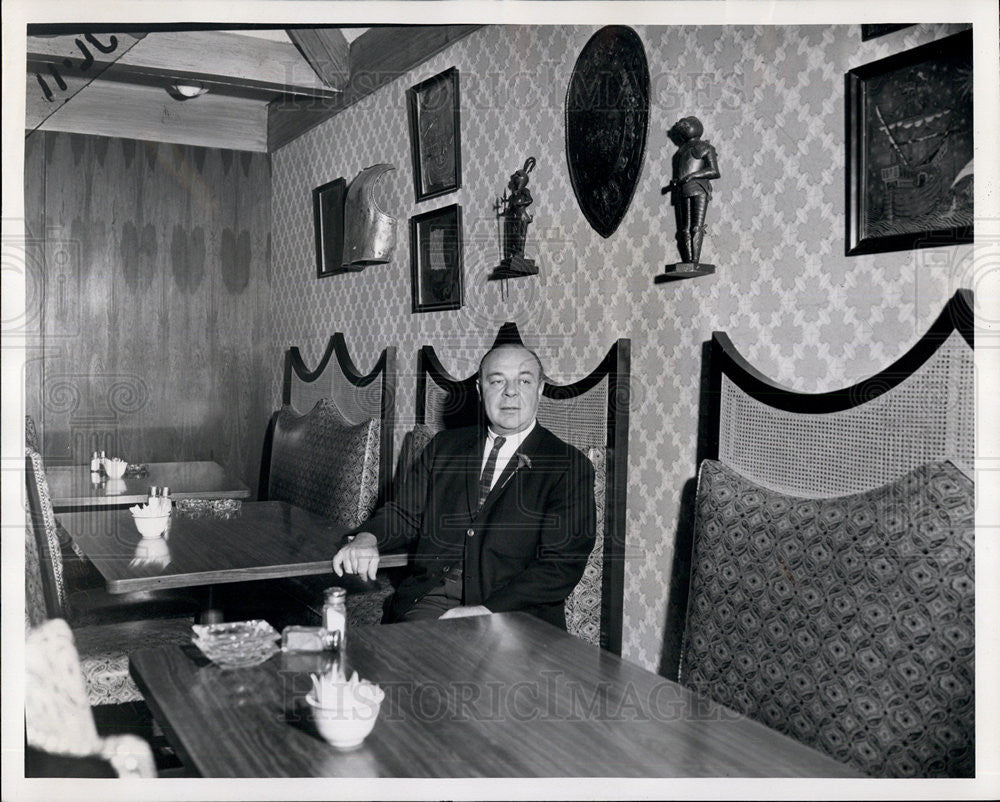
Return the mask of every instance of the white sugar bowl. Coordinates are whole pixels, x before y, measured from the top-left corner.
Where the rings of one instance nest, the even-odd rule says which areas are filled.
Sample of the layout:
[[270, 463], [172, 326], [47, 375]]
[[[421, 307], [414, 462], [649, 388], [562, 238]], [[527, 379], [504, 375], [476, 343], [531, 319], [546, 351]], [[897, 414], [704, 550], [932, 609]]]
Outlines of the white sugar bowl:
[[141, 506], [137, 505], [129, 508], [137, 528], [143, 538], [155, 538], [160, 536], [168, 526], [171, 508], [168, 502], [165, 506], [161, 504]]
[[127, 461], [119, 458], [106, 459], [104, 463], [104, 469], [110, 479], [119, 479], [124, 475], [128, 465]]
[[313, 690], [304, 698], [312, 709], [314, 723], [321, 736], [330, 744], [340, 749], [350, 749], [359, 746], [373, 729], [385, 694], [378, 686], [364, 680], [359, 680], [356, 671], [349, 682], [333, 673], [320, 677], [313, 675]]
[[169, 519], [169, 514], [159, 516], [143, 517], [135, 516], [134, 520], [138, 530], [143, 538], [156, 538], [163, 534], [167, 526]]

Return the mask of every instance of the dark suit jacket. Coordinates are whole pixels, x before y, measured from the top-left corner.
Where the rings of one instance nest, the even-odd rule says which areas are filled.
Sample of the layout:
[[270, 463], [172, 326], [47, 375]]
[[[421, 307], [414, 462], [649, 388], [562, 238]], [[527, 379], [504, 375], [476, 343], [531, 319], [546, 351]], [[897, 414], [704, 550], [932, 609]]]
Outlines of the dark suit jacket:
[[443, 580], [447, 572], [462, 565], [465, 605], [484, 605], [493, 612], [528, 611], [565, 629], [564, 601], [580, 579], [595, 540], [594, 470], [585, 455], [537, 424], [497, 479], [482, 508], [477, 511], [480, 471], [486, 435], [478, 426], [438, 433], [397, 486], [394, 498], [356, 530], [375, 534], [380, 551], [394, 550], [416, 544], [412, 573], [400, 585], [387, 609], [386, 621], [396, 619]]

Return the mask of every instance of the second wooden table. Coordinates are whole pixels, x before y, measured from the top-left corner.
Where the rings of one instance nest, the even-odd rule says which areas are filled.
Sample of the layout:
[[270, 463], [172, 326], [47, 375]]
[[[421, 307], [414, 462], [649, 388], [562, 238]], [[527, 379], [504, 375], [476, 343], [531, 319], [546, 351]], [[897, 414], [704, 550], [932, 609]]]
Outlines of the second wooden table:
[[169, 487], [172, 499], [196, 498], [209, 499], [230, 498], [243, 499], [249, 497], [249, 488], [240, 480], [230, 475], [217, 463], [210, 461], [147, 463], [148, 473], [140, 475], [127, 475], [118, 480], [102, 476], [100, 481], [94, 482], [88, 466], [53, 466], [46, 469], [53, 506], [57, 509], [75, 507], [82, 508], [136, 504], [147, 500], [149, 486]]
[[[283, 502], [247, 502], [230, 518], [190, 517], [174, 510], [164, 538], [142, 539], [128, 510], [98, 509], [62, 514], [57, 516], [75, 542], [104, 577], [108, 592], [115, 593], [220, 584], [253, 580], [332, 573], [331, 562], [345, 528], [329, 520]], [[382, 562], [385, 567], [406, 564], [406, 555], [386, 555]]]

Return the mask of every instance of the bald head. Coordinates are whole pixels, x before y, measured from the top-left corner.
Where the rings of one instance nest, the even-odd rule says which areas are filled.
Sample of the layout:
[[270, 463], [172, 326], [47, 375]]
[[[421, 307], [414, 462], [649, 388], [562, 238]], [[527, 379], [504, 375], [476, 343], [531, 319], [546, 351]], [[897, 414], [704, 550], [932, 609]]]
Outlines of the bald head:
[[522, 345], [514, 343], [507, 343], [494, 346], [482, 357], [479, 367], [479, 379], [482, 380], [484, 367], [489, 357], [498, 352], [510, 349], [511, 350], [522, 353], [533, 360], [537, 367], [539, 381], [543, 377], [544, 371], [539, 357], [534, 351]]
[[508, 435], [515, 434], [528, 428], [534, 420], [542, 393], [543, 383], [542, 365], [537, 355], [526, 347], [514, 344], [504, 344], [490, 350], [482, 359], [477, 384], [491, 429], [497, 434]]

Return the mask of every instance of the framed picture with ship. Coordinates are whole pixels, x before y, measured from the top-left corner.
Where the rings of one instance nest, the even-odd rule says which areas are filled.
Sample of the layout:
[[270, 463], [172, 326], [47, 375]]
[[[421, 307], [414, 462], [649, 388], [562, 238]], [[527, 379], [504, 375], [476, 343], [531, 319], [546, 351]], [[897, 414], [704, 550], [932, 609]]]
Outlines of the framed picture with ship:
[[973, 242], [973, 95], [972, 34], [970, 30], [852, 69], [845, 75], [846, 125], [846, 255], [853, 255]]

